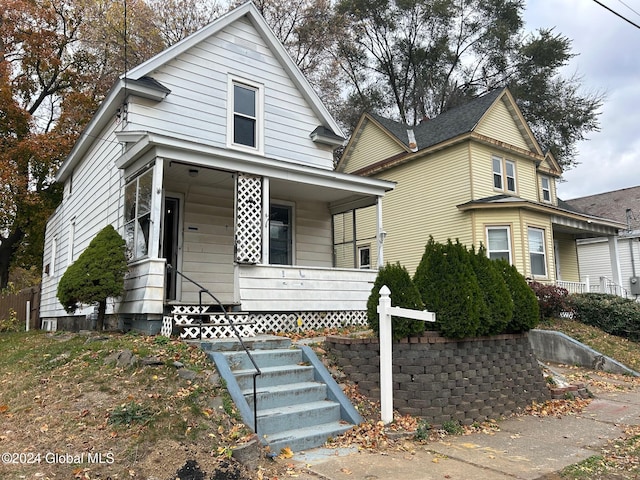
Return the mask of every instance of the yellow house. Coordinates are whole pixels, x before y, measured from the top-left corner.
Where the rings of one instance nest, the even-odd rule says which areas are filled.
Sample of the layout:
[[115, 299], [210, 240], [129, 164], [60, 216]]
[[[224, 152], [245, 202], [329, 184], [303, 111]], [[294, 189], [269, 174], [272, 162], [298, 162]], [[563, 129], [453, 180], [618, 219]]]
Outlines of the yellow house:
[[[334, 238], [336, 261], [351, 265], [354, 259], [361, 268], [398, 262], [414, 273], [430, 235], [438, 242], [457, 239], [467, 247], [484, 245], [490, 258], [507, 258], [524, 276], [543, 282], [581, 282], [577, 258], [576, 238], [609, 237], [612, 265], [617, 262], [617, 231], [625, 226], [617, 222], [575, 212], [556, 197], [556, 183], [562, 172], [554, 157], [542, 150], [508, 89], [504, 88], [492, 91], [464, 105], [448, 111], [412, 127], [372, 114], [362, 115], [337, 167], [338, 171], [397, 182], [396, 188], [386, 196], [381, 209], [366, 208], [334, 219]], [[375, 247], [378, 237], [384, 238], [384, 259]], [[385, 232], [376, 232], [378, 214], [383, 217]]]

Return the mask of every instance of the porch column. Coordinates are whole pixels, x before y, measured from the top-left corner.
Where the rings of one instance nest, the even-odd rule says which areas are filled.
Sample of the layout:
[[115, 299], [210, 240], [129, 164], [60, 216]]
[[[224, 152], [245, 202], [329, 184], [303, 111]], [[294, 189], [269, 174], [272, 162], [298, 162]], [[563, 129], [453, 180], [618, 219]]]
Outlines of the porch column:
[[622, 286], [622, 282], [620, 262], [619, 258], [618, 241], [617, 243], [618, 237], [616, 236], [609, 236], [608, 241], [610, 257], [612, 273], [612, 281], [618, 286]]
[[162, 218], [162, 191], [163, 181], [164, 159], [157, 157], [153, 169], [151, 204], [151, 221], [148, 246], [148, 258], [159, 258], [160, 234]]
[[262, 263], [266, 265], [270, 263], [269, 253], [270, 249], [270, 228], [269, 224], [270, 202], [270, 185], [268, 177], [262, 177], [262, 226], [263, 230], [262, 235]]
[[382, 197], [378, 196], [376, 201], [377, 233], [376, 237], [377, 239], [377, 256], [378, 260], [377, 263], [378, 269], [384, 266], [384, 255], [383, 248], [384, 240], [386, 233], [383, 229], [382, 204]]

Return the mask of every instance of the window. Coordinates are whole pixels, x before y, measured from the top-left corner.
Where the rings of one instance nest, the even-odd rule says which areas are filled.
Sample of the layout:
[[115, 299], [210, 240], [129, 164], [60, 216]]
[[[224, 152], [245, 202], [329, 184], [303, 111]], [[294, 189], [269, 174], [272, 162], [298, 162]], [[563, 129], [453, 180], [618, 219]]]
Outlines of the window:
[[528, 238], [531, 272], [532, 275], [541, 276], [546, 276], [546, 258], [545, 251], [544, 230], [535, 228], [528, 228]]
[[125, 223], [124, 228], [125, 238], [129, 260], [135, 260], [144, 257], [148, 254], [150, 227], [153, 171], [149, 170], [127, 184], [125, 188]]
[[293, 254], [292, 227], [292, 206], [272, 204], [270, 208], [269, 221], [269, 263], [280, 265], [292, 265]]
[[493, 168], [494, 188], [502, 190], [503, 189], [502, 174], [502, 159], [494, 156], [493, 159]]
[[232, 79], [230, 82], [229, 93], [228, 143], [232, 147], [262, 152], [262, 113], [263, 95], [261, 86], [244, 80], [240, 81]]
[[358, 268], [363, 269], [371, 269], [371, 263], [370, 246], [359, 246], [358, 249]]
[[542, 195], [543, 201], [547, 202], [551, 202], [551, 197], [550, 182], [549, 178], [542, 176], [541, 179]]
[[500, 227], [487, 227], [487, 254], [491, 260], [504, 259], [511, 263], [510, 229], [507, 225]]
[[516, 193], [516, 167], [515, 162], [503, 159], [502, 157], [494, 156], [492, 157], [493, 173], [493, 184], [495, 189], [500, 190], [507, 191], [512, 193]]

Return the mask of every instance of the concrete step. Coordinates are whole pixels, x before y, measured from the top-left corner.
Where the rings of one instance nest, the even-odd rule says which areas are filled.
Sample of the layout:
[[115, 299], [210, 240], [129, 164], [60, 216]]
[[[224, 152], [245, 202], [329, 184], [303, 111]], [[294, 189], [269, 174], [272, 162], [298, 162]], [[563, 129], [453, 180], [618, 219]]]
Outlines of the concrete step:
[[[289, 338], [270, 335], [260, 335], [253, 337], [246, 337], [242, 339], [246, 347], [250, 350], [261, 350], [286, 349], [290, 348], [292, 343]], [[189, 343], [197, 343], [205, 352], [222, 351], [239, 351], [243, 350], [239, 340], [232, 338], [224, 338], [220, 339], [194, 340]]]
[[[257, 388], [269, 387], [271, 386], [289, 384], [304, 382], [310, 382], [314, 380], [314, 370], [312, 366], [289, 365], [277, 366], [261, 368], [261, 375], [257, 376], [256, 381]], [[251, 368], [247, 369], [236, 370], [232, 372], [236, 378], [239, 388], [243, 390], [253, 389], [253, 377], [256, 369]]]
[[338, 403], [326, 400], [310, 402], [297, 405], [291, 405], [279, 407], [271, 409], [258, 409], [258, 427], [260, 433], [271, 435], [284, 431], [300, 428], [302, 426], [308, 427], [332, 422], [336, 422], [340, 420], [340, 406]]
[[[327, 388], [325, 384], [317, 382], [300, 382], [302, 383], [286, 384], [261, 388], [256, 390], [257, 405], [260, 410], [280, 407], [324, 400], [327, 398]], [[253, 408], [253, 389], [251, 388], [242, 392], [250, 407]]]
[[[302, 352], [298, 349], [271, 349], [267, 350], [255, 350], [250, 353], [260, 369], [268, 367], [290, 365], [298, 365], [302, 364]], [[247, 369], [252, 369], [253, 365], [248, 355], [243, 351], [238, 352], [225, 352], [230, 367], [232, 371]]]
[[294, 452], [298, 452], [323, 445], [329, 438], [336, 437], [348, 431], [353, 425], [340, 421], [336, 421], [320, 425], [308, 426], [266, 435], [264, 439], [272, 452], [278, 454], [283, 448], [288, 447]]

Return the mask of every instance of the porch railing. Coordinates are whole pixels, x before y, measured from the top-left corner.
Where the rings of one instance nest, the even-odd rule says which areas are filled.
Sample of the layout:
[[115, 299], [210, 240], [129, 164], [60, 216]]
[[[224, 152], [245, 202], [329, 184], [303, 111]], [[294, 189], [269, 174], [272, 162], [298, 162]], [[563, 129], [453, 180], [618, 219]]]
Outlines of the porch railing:
[[585, 282], [576, 282], [557, 280], [555, 285], [567, 289], [569, 293], [603, 293], [621, 296], [627, 298], [631, 298], [631, 296], [626, 288], [625, 288], [604, 276], [600, 277], [598, 283], [592, 283], [587, 275]]
[[[224, 315], [225, 319], [247, 355], [255, 370], [253, 374], [253, 398], [254, 430], [257, 436], [258, 434], [257, 411], [257, 376], [261, 375], [261, 371], [253, 357], [243, 341], [239, 332], [236, 326], [221, 302], [212, 292], [178, 270], [168, 263], [167, 268], [168, 272], [173, 271], [182, 278], [193, 284], [199, 288], [199, 312], [202, 312], [202, 308], [203, 304], [202, 299], [203, 294], [209, 295], [216, 303]], [[202, 325], [203, 327], [202, 315], [200, 315], [198, 321], [200, 333], [200, 340], [202, 340]]]

